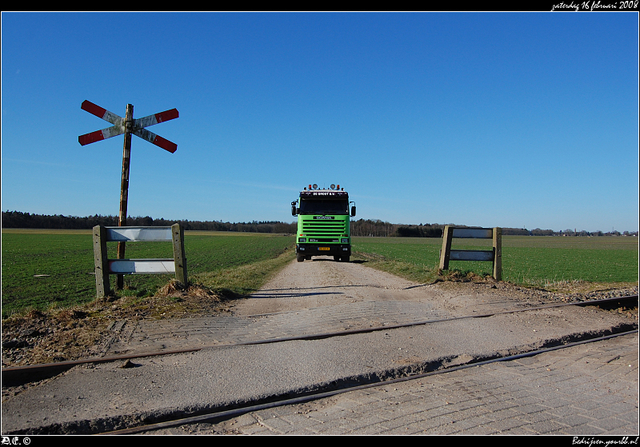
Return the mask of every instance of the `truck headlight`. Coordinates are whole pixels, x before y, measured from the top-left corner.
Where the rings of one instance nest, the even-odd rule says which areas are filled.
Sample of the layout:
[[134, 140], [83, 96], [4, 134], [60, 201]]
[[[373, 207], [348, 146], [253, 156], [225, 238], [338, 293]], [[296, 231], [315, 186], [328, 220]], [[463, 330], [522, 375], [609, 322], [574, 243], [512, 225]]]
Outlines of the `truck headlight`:
[[342, 240], [341, 238], [341, 243], [346, 244], [350, 243], [349, 242], [349, 239], [347, 238], [343, 238]]

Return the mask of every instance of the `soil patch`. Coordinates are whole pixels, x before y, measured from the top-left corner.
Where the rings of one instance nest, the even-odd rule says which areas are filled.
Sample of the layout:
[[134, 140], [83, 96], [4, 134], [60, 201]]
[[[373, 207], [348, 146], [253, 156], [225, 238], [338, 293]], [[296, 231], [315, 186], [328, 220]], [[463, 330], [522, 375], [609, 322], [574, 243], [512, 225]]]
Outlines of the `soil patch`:
[[2, 321], [2, 367], [19, 366], [74, 360], [86, 358], [99, 357], [114, 328], [124, 321], [130, 321], [187, 318], [195, 316], [212, 315], [227, 311], [232, 297], [200, 286], [191, 286], [187, 289], [179, 288], [174, 283], [170, 283], [152, 297], [125, 296], [117, 299], [111, 298], [98, 300], [80, 307], [43, 312], [34, 310], [22, 315], [16, 315]]

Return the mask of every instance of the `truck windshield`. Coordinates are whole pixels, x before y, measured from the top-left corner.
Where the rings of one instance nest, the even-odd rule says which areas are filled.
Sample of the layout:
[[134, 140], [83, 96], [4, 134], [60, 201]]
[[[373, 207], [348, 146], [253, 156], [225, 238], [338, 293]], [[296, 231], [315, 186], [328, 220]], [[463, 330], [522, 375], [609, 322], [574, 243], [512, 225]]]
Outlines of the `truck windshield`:
[[322, 199], [318, 200], [300, 200], [300, 214], [348, 214], [348, 201], [344, 200], [325, 200]]

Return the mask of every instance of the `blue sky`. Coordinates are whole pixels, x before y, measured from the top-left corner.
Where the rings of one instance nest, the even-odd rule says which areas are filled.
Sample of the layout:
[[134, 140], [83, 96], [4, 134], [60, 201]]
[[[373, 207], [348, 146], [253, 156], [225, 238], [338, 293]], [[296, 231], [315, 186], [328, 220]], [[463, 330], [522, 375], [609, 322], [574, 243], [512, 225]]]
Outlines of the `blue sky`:
[[409, 224], [433, 223], [526, 228], [634, 231], [638, 229], [638, 13], [538, 13], [2, 13], [2, 210], [75, 216], [118, 215], [123, 136], [81, 146], [77, 137], [111, 125], [79, 108], [85, 99], [123, 117], [127, 103], [134, 105], [134, 119], [177, 107], [181, 117], [148, 129], [179, 145], [174, 155], [133, 136], [128, 215], [171, 219], [239, 221], [293, 221], [289, 205], [303, 185], [340, 183], [357, 204], [359, 218]]

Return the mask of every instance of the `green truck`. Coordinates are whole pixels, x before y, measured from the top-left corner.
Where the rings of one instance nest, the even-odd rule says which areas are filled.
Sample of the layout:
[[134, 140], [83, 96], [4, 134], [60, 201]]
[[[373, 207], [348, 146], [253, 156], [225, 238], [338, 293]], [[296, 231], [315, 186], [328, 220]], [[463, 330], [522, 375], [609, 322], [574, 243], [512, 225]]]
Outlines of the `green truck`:
[[315, 184], [304, 188], [297, 200], [291, 203], [293, 216], [298, 216], [296, 243], [297, 262], [301, 262], [314, 256], [333, 256], [334, 260], [348, 262], [351, 254], [350, 217], [354, 217], [356, 212], [355, 204], [349, 201], [348, 193], [338, 185], [333, 185], [328, 189], [321, 189]]

